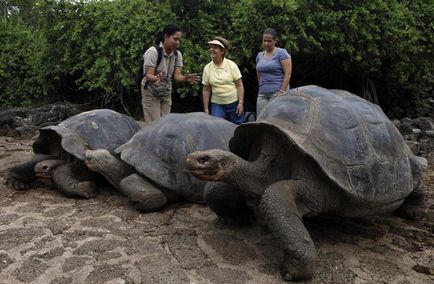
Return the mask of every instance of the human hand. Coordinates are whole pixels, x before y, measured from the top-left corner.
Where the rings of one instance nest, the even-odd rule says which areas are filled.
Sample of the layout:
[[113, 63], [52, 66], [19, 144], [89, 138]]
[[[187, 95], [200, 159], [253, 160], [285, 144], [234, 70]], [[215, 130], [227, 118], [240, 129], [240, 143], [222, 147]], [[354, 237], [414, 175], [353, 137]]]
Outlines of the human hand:
[[237, 108], [236, 113], [239, 117], [242, 113], [243, 115], [244, 110], [243, 103], [239, 102]]
[[190, 83], [191, 84], [197, 83], [198, 79], [198, 77], [196, 73], [189, 73], [185, 75], [185, 81]]
[[162, 79], [163, 77], [164, 79], [164, 71], [162, 71], [156, 75], [156, 79], [155, 83], [159, 83]]

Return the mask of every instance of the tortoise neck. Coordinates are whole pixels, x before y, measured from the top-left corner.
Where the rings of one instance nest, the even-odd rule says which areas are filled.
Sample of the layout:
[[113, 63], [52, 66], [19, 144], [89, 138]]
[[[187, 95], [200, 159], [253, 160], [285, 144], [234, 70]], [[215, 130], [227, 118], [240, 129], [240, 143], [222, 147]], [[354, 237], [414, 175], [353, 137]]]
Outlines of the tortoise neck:
[[290, 179], [293, 174], [293, 170], [294, 158], [292, 149], [287, 143], [283, 143], [274, 133], [263, 133], [255, 140], [251, 146], [247, 160], [240, 158], [233, 164], [238, 165], [228, 176], [228, 182], [238, 188], [247, 198], [259, 198], [268, 187], [275, 182], [284, 179]]

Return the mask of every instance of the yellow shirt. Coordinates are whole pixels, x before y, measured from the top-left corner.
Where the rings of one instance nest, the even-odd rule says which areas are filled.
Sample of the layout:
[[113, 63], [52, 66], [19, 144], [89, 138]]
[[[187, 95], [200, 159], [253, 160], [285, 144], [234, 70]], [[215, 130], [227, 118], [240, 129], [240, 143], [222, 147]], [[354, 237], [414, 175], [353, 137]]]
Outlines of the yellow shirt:
[[203, 71], [202, 82], [203, 85], [210, 85], [212, 94], [211, 98], [211, 102], [224, 105], [232, 103], [238, 100], [237, 92], [236, 88], [235, 81], [241, 78], [242, 76], [238, 67], [235, 62], [225, 58], [220, 66], [216, 66], [212, 61], [205, 66]]

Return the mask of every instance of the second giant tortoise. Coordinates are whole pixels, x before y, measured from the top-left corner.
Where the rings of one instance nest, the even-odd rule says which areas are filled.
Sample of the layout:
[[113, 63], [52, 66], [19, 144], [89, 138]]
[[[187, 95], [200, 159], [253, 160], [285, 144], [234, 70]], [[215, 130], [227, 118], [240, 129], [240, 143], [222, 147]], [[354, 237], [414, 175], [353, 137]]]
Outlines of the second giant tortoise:
[[103, 148], [112, 153], [118, 147], [130, 139], [140, 128], [133, 118], [108, 109], [99, 109], [81, 113], [69, 118], [54, 126], [48, 126], [39, 130], [39, 136], [33, 144], [34, 156], [29, 160], [10, 169], [5, 183], [16, 189], [27, 189], [38, 178], [45, 178], [52, 179], [59, 190], [66, 195], [87, 198], [94, 196], [97, 191], [96, 182], [103, 179], [100, 175], [88, 170], [82, 161], [86, 150]]
[[134, 203], [137, 209], [143, 212], [154, 211], [163, 208], [167, 202], [182, 200], [203, 203], [204, 199], [203, 193], [206, 183], [192, 176], [186, 166], [186, 158], [189, 153], [200, 150], [215, 149], [227, 150], [229, 141], [233, 135], [236, 125], [225, 120], [201, 113], [167, 114], [151, 124], [147, 125], [138, 132], [126, 143], [115, 150], [116, 156], [103, 149], [85, 152], [85, 162], [89, 169], [99, 172]]
[[[283, 277], [288, 280], [308, 279], [313, 275], [316, 256], [315, 246], [301, 218], [324, 214], [355, 217], [392, 212], [404, 203], [404, 210], [417, 209], [418, 201], [423, 200], [424, 188], [421, 177], [421, 171], [427, 161], [413, 154], [394, 125], [378, 106], [348, 92], [339, 90], [328, 90], [314, 85], [292, 89], [289, 95], [277, 98], [268, 105], [255, 123], [248, 123], [237, 127], [230, 145], [231, 152], [219, 150], [192, 153], [188, 158], [188, 166], [195, 177], [210, 181], [220, 181], [220, 183], [210, 183], [205, 192], [205, 197], [211, 209], [223, 218], [241, 218], [253, 208], [262, 222], [268, 225], [271, 232], [282, 243], [284, 254], [281, 271]], [[238, 200], [234, 200], [235, 191], [239, 196]], [[413, 201], [415, 207], [410, 206]]]

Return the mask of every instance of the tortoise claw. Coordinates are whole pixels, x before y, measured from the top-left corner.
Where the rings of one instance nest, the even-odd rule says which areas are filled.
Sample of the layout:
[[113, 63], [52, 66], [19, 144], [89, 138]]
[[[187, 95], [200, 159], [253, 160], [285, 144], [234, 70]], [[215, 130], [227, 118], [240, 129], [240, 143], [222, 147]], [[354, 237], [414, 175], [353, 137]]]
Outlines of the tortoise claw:
[[286, 260], [282, 262], [280, 270], [282, 277], [285, 281], [299, 281], [308, 280], [312, 278], [314, 273], [314, 267], [313, 263], [309, 263], [305, 265], [297, 265], [292, 262]]
[[97, 194], [97, 186], [94, 182], [88, 181], [84, 181], [86, 182], [82, 182], [78, 183], [74, 191], [76, 196], [82, 197], [88, 199], [96, 196]]
[[3, 183], [8, 186], [14, 188], [12, 189], [21, 190], [25, 190], [30, 188], [31, 187], [31, 183], [28, 183], [18, 179], [9, 176], [5, 178]]

